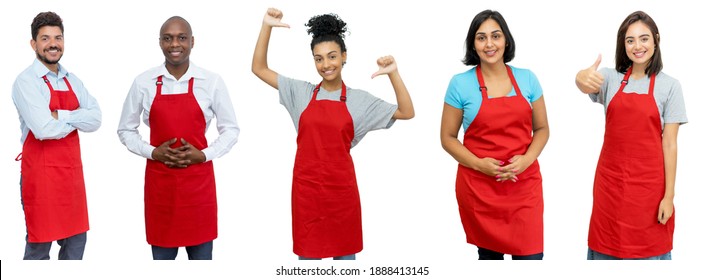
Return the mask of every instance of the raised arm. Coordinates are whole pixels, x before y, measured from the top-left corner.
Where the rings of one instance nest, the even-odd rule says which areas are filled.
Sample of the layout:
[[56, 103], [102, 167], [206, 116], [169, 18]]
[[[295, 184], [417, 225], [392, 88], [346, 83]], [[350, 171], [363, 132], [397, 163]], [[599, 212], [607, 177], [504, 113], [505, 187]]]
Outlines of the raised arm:
[[283, 15], [281, 11], [274, 8], [269, 8], [266, 12], [263, 20], [261, 29], [255, 49], [252, 61], [252, 72], [263, 81], [274, 88], [278, 89], [278, 75], [274, 70], [269, 69], [267, 59], [268, 46], [272, 29], [272, 27], [284, 27], [289, 28], [289, 25], [281, 22]]
[[378, 59], [377, 62], [379, 69], [376, 73], [373, 74], [371, 78], [384, 74], [388, 75], [395, 92], [398, 106], [392, 117], [394, 119], [398, 119], [405, 120], [413, 118], [415, 114], [413, 104], [408, 91], [398, 71], [396, 62], [392, 56], [385, 56]]
[[575, 79], [576, 84], [580, 91], [587, 94], [596, 94], [600, 92], [600, 88], [604, 81], [603, 75], [597, 71], [599, 65], [601, 61], [601, 57], [600, 53], [597, 59], [594, 64], [589, 67], [578, 72]]

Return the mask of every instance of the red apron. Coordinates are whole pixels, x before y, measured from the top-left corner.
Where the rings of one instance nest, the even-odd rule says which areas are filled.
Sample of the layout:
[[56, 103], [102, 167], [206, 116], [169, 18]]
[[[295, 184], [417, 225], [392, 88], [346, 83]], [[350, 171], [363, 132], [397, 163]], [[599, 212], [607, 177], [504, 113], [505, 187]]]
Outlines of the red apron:
[[[520, 175], [517, 182], [507, 181], [498, 183], [495, 178], [459, 164], [456, 183], [456, 193], [462, 222], [467, 238], [467, 242], [482, 248], [513, 255], [530, 255], [543, 252], [543, 211], [542, 180], [537, 160]], [[525, 154], [532, 141], [532, 108], [522, 95], [510, 67], [505, 65], [517, 96], [492, 98], [488, 97], [480, 66], [475, 67], [482, 96], [482, 102], [476, 117], [465, 132], [463, 144], [470, 151], [479, 158], [490, 157], [507, 163], [512, 156]]]
[[[147, 242], [152, 245], [163, 247], [177, 247], [198, 245], [213, 240], [217, 237], [217, 205], [213, 161], [190, 165], [185, 168], [170, 168], [160, 162], [153, 160], [147, 160], [145, 179], [145, 213]], [[150, 128], [150, 144], [156, 147], [171, 139], [177, 138], [177, 142], [170, 147], [181, 147], [181, 137], [200, 150], [207, 148], [206, 125], [203, 113], [193, 93], [193, 77], [189, 82], [188, 93], [162, 95], [162, 75], [157, 78], [157, 91], [151, 107], [149, 118]]]
[[353, 254], [361, 251], [363, 247], [362, 240], [361, 208], [354, 167], [350, 151], [354, 133], [353, 121], [346, 106], [346, 86], [342, 83], [341, 102], [330, 100], [317, 100], [317, 95], [321, 84], [316, 87], [308, 105], [300, 116], [297, 141], [298, 145], [293, 175], [292, 200], [292, 210], [294, 253], [300, 256], [312, 258], [323, 258]]
[[660, 255], [671, 251], [673, 246], [674, 216], [669, 219], [666, 225], [659, 224], [657, 219], [659, 204], [665, 193], [665, 180], [661, 120], [654, 96], [655, 75], [651, 75], [648, 94], [624, 93], [623, 90], [632, 71], [630, 67], [625, 75], [621, 86], [608, 105], [606, 112], [606, 125], [603, 145], [595, 175], [593, 196], [593, 207], [589, 231], [589, 247], [597, 252], [621, 258], [642, 258]]
[[[62, 139], [46, 140], [37, 140], [30, 130], [23, 145], [21, 169], [22, 179], [22, 196], [27, 228], [28, 241], [33, 243], [48, 242], [65, 238], [88, 231], [89, 227], [87, 205], [78, 132], [75, 130]], [[46, 76], [42, 76], [51, 93], [49, 111], [64, 110], [76, 110], [80, 105], [68, 80], [64, 77], [68, 90], [64, 91], [54, 90]]]

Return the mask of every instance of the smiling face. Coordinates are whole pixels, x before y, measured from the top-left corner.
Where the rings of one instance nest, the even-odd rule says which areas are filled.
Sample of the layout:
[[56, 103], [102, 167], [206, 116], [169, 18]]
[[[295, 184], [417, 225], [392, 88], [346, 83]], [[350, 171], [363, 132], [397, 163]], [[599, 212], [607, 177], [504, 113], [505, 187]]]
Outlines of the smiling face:
[[505, 50], [506, 42], [505, 36], [497, 21], [493, 19], [489, 18], [480, 25], [474, 38], [474, 47], [479, 57], [482, 64], [488, 64], [503, 63], [503, 59]]
[[187, 22], [181, 19], [176, 18], [166, 21], [161, 29], [160, 36], [160, 46], [164, 55], [167, 65], [174, 66], [178, 66], [183, 64], [187, 65], [189, 60], [189, 56], [194, 44], [194, 37], [192, 36], [192, 32]]
[[43, 26], [38, 31], [36, 38], [30, 41], [32, 48], [35, 50], [37, 58], [46, 66], [50, 69], [54, 70], [58, 67], [57, 65], [63, 54], [64, 45], [63, 34], [60, 27], [56, 26]]
[[321, 42], [315, 45], [313, 49], [313, 55], [316, 68], [320, 76], [328, 83], [333, 82], [341, 81], [341, 73], [342, 67], [346, 59], [346, 52], [342, 52], [340, 45], [333, 41], [324, 41], [326, 42]]
[[626, 31], [624, 44], [627, 57], [632, 61], [634, 67], [645, 67], [649, 64], [650, 60], [654, 54], [655, 47], [655, 42], [651, 30], [641, 21], [637, 21], [630, 25]]

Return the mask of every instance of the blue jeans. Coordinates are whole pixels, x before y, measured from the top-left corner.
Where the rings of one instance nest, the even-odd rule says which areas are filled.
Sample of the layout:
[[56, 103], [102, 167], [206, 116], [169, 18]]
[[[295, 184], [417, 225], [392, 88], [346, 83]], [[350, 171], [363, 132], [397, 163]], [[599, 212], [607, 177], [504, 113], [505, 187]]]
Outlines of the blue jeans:
[[[59, 260], [82, 260], [83, 255], [87, 238], [87, 233], [85, 232], [63, 239], [57, 240], [58, 245], [61, 246], [58, 256]], [[24, 260], [50, 260], [49, 252], [53, 242], [32, 243], [27, 241], [25, 247]]]
[[[191, 246], [186, 246], [186, 251], [188, 255], [188, 260], [212, 260], [213, 241], [209, 241], [199, 245]], [[175, 260], [178, 253], [179, 247], [171, 247], [169, 248], [152, 245], [152, 255], [154, 260]]]
[[[349, 254], [351, 255], [347, 255], [341, 256], [333, 257], [333, 260], [355, 260], [355, 254]], [[321, 260], [321, 258], [310, 258], [302, 256], [298, 256], [299, 260]]]
[[651, 257], [637, 258], [620, 258], [600, 253], [589, 248], [588, 251], [587, 260], [672, 260], [671, 252], [668, 252], [664, 254], [656, 256]]
[[[478, 247], [479, 260], [504, 260], [504, 254], [502, 253], [483, 248]], [[539, 254], [527, 255], [512, 255], [512, 260], [543, 260], [543, 253], [537, 253]]]

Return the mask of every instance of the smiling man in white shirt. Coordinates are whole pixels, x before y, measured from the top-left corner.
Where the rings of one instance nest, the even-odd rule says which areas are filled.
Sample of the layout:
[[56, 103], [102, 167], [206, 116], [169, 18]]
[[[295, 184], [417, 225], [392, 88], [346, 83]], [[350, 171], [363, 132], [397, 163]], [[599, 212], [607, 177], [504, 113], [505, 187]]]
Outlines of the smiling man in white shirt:
[[[186, 247], [189, 259], [212, 259], [213, 240], [217, 237], [217, 204], [213, 166], [212, 160], [228, 153], [238, 139], [239, 129], [230, 97], [221, 76], [194, 65], [188, 59], [194, 43], [191, 26], [185, 19], [175, 16], [165, 21], [160, 30], [159, 43], [165, 58], [164, 64], [148, 70], [136, 77], [126, 98], [118, 128], [118, 134], [121, 141], [130, 151], [147, 159], [145, 179], [145, 216], [147, 241], [152, 247], [152, 255], [155, 260], [171, 260], [176, 258], [180, 247]], [[208, 144], [205, 134], [211, 122], [216, 116], [219, 135], [212, 143]], [[140, 115], [150, 130], [150, 141], [144, 141], [139, 133]]]

